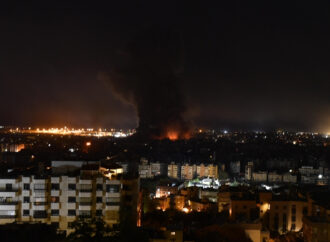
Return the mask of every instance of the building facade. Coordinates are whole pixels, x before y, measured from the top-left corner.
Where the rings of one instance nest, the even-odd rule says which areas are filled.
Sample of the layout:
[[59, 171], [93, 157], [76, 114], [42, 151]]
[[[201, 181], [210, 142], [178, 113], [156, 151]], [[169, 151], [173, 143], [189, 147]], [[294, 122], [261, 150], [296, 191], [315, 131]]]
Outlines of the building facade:
[[64, 176], [39, 177], [33, 176], [20, 176], [16, 178], [0, 179], [0, 224], [19, 222], [31, 222], [29, 223], [39, 222], [56, 225], [59, 230], [70, 233], [72, 223], [78, 218], [90, 218], [97, 217], [103, 219], [105, 223], [111, 226], [119, 223], [120, 219], [119, 213], [121, 204], [124, 200], [125, 192], [125, 180], [112, 177], [112, 179], [105, 177], [96, 177], [90, 178], [79, 176], [76, 177]]

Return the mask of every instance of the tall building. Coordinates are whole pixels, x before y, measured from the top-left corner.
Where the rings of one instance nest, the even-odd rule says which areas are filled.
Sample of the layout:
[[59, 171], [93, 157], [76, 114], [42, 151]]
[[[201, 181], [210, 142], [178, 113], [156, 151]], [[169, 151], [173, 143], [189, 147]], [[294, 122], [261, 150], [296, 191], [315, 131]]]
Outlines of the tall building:
[[202, 163], [201, 164], [196, 166], [196, 176], [199, 177], [207, 177], [218, 178], [218, 165], [210, 164], [206, 165]]
[[166, 175], [166, 164], [158, 162], [153, 162], [149, 163], [149, 161], [143, 158], [142, 157], [141, 162], [138, 167], [139, 173], [140, 178], [153, 178], [156, 176]]
[[248, 162], [248, 163], [245, 167], [245, 179], [248, 180], [252, 180], [253, 166], [253, 162]]
[[197, 175], [197, 166], [193, 164], [191, 165], [187, 163], [186, 163], [181, 166], [181, 179], [184, 180], [190, 180], [196, 177]]
[[175, 164], [174, 162], [170, 162], [172, 163], [168, 164], [168, 176], [169, 178], [180, 179], [181, 177], [181, 165], [179, 164]]
[[121, 174], [113, 175], [109, 176], [104, 170], [97, 170], [100, 172], [95, 172], [95, 166], [89, 168], [85, 167], [77, 176], [67, 175], [52, 175], [44, 177], [40, 177], [33, 175], [25, 176], [19, 176], [11, 178], [0, 178], [0, 224], [30, 222], [38, 222], [57, 225], [59, 231], [65, 231], [69, 233], [72, 231], [72, 223], [78, 218], [102, 218], [106, 224], [112, 226], [120, 222], [120, 210], [121, 206], [129, 206], [135, 219], [137, 210], [139, 186], [138, 180], [127, 179]]

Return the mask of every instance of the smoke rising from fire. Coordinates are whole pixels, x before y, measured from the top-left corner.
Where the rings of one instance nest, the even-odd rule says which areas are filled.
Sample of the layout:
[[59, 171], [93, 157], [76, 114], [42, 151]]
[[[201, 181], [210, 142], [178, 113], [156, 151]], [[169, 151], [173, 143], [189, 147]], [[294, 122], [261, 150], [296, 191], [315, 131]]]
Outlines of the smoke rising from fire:
[[179, 77], [183, 70], [183, 48], [182, 39], [179, 33], [169, 29], [160, 28], [157, 26], [138, 33], [132, 41], [128, 43], [125, 49], [120, 52], [121, 61], [115, 67], [111, 69], [107, 76], [108, 81], [112, 90], [120, 99], [133, 105], [136, 109], [139, 120], [138, 133], [150, 138], [168, 138], [173, 140], [177, 139], [188, 138], [189, 130], [187, 123], [183, 118], [183, 114], [186, 109], [185, 105]]

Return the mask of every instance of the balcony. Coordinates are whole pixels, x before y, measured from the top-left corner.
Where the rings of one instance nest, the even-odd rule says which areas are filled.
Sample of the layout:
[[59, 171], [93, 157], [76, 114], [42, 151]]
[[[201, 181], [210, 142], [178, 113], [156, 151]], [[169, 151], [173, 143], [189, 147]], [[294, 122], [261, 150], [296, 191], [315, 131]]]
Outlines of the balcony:
[[0, 206], [5, 205], [17, 205], [18, 203], [18, 201], [10, 201], [12, 202], [6, 201], [0, 201]]
[[59, 209], [60, 208], [59, 203], [51, 203], [51, 209]]
[[120, 204], [120, 202], [106, 202], [106, 205], [109, 206], [119, 206]]
[[0, 215], [0, 219], [15, 219], [16, 217], [16, 215]]
[[18, 192], [19, 189], [17, 188], [0, 188], [0, 192]]
[[92, 189], [79, 189], [79, 192], [90, 193], [92, 192]]
[[80, 202], [79, 205], [82, 206], [91, 206], [92, 204], [92, 202]]

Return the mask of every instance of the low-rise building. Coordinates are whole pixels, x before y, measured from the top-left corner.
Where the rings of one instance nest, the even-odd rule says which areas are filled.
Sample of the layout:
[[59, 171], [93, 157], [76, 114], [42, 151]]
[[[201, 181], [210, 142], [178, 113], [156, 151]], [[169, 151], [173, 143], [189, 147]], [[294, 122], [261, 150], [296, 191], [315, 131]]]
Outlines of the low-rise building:
[[282, 175], [275, 172], [269, 172], [268, 175], [268, 182], [271, 183], [281, 183], [282, 181]]
[[296, 183], [297, 181], [297, 176], [290, 173], [285, 173], [282, 175], [282, 179], [284, 183]]
[[308, 209], [308, 204], [306, 200], [297, 198], [297, 199], [286, 198], [273, 196], [272, 200], [270, 201], [269, 218], [269, 225], [270, 229], [277, 231], [280, 233], [284, 233], [290, 231], [296, 232], [302, 229], [303, 223], [302, 219], [304, 215], [307, 215]]
[[267, 172], [265, 171], [260, 171], [256, 172], [253, 172], [252, 175], [252, 180], [256, 182], [267, 182]]

